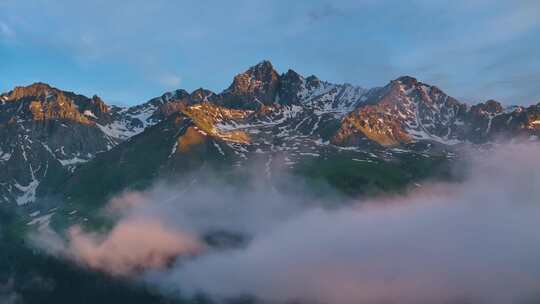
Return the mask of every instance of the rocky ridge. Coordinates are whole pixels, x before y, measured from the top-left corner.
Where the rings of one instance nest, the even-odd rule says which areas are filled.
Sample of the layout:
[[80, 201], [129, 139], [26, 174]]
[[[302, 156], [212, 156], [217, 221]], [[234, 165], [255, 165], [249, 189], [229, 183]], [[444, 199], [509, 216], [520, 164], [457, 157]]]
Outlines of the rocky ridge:
[[[443, 150], [466, 144], [482, 144], [499, 138], [520, 136], [535, 140], [540, 133], [540, 104], [528, 107], [505, 107], [493, 100], [472, 106], [459, 102], [435, 86], [430, 86], [408, 76], [397, 78], [384, 87], [368, 89], [348, 84], [334, 84], [320, 80], [314, 76], [305, 77], [291, 70], [280, 75], [268, 61], [264, 61], [235, 76], [229, 88], [218, 94], [202, 88], [190, 93], [182, 89], [166, 93], [143, 104], [125, 108], [108, 105], [96, 95], [91, 98], [57, 89], [42, 83], [17, 88], [0, 96], [0, 170], [7, 173], [0, 176], [0, 200], [24, 205], [69, 179], [83, 163], [93, 162], [97, 155], [111, 154], [116, 149], [134, 149], [133, 137], [142, 138], [168, 132], [172, 127], [174, 132], [159, 140], [163, 145], [162, 162], [185, 162], [187, 153], [192, 157], [204, 157], [204, 153], [196, 156], [189, 154], [193, 150], [209, 152], [213, 158], [223, 158], [238, 166], [253, 157], [264, 155], [270, 164], [274, 156], [281, 155], [286, 166], [292, 166], [307, 159], [319, 158], [337, 151], [356, 151], [359, 159], [370, 161], [383, 158], [393, 151], [418, 149], [420, 143], [422, 153], [429, 153], [428, 147], [438, 147]], [[204, 150], [196, 150], [204, 145]], [[126, 154], [118, 154], [119, 159]]]

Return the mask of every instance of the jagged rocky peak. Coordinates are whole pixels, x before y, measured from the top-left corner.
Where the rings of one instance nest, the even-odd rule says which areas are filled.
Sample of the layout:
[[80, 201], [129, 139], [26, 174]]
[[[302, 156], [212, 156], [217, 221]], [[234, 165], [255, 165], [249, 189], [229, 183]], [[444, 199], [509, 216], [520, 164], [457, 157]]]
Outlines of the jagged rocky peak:
[[[132, 107], [128, 109], [128, 112], [138, 117], [148, 115], [150, 116], [150, 120], [155, 121], [160, 121], [166, 117], [181, 110], [179, 108], [191, 102], [191, 97], [190, 93], [183, 89], [176, 89], [178, 90], [164, 93], [161, 97], [156, 97], [147, 102], [143, 104]], [[145, 124], [142, 122], [141, 126]]]
[[392, 81], [384, 87], [372, 90], [366, 94], [366, 102], [346, 116], [334, 140], [337, 143], [347, 143], [355, 140], [359, 135], [364, 136], [382, 145], [390, 146], [420, 140], [429, 140], [444, 143], [453, 143], [462, 136], [462, 126], [465, 113], [467, 109], [466, 105], [449, 96], [436, 87], [425, 84], [410, 76], [402, 76]]
[[90, 103], [91, 103], [94, 109], [94, 111], [100, 114], [103, 113], [107, 113], [109, 112], [109, 108], [105, 102], [98, 96], [97, 95], [93, 95], [93, 96]]
[[[390, 83], [387, 87], [387, 91], [392, 99], [396, 99], [398, 101], [404, 101], [402, 100], [413, 102], [422, 107], [434, 108], [432, 107], [440, 108], [441, 106], [450, 107], [457, 111], [465, 110], [465, 104], [461, 103], [456, 99], [446, 94], [446, 93], [436, 86], [424, 83], [411, 76], [402, 76], [390, 82]], [[403, 98], [395, 98], [391, 95], [401, 95]]]
[[157, 106], [164, 104], [165, 104], [171, 101], [175, 101], [187, 99], [191, 96], [190, 95], [186, 90], [182, 89], [177, 89], [177, 90], [169, 92], [164, 93], [161, 97], [153, 98], [155, 99], [150, 100], [150, 103], [154, 104]]
[[76, 166], [90, 160], [98, 153], [108, 150], [119, 142], [104, 132], [104, 125], [111, 123], [113, 118], [109, 112], [109, 108], [101, 98], [95, 95], [91, 98], [58, 89], [44, 83], [35, 83], [28, 86], [20, 86], [3, 95], [0, 108], [0, 172], [6, 172], [0, 181], [5, 186], [0, 188], [0, 196], [6, 201], [13, 201], [21, 205], [34, 201], [37, 195], [44, 190], [49, 182], [59, 181], [74, 170]]
[[0, 121], [4, 118], [28, 119], [29, 118], [35, 121], [47, 121], [53, 119], [61, 119], [68, 120], [84, 124], [90, 124], [97, 120], [105, 122], [110, 120], [109, 109], [107, 105], [99, 96], [95, 95], [91, 98], [71, 92], [58, 89], [53, 87], [45, 83], [40, 82], [25, 86], [19, 86], [15, 88], [7, 94], [2, 95], [2, 100], [4, 104], [4, 115], [0, 115]]
[[194, 103], [198, 103], [208, 101], [210, 101], [215, 94], [211, 91], [203, 88], [199, 88], [199, 89], [194, 90], [190, 95], [193, 104]]
[[321, 83], [320, 79], [315, 76], [316, 75], [312, 75], [306, 78], [306, 85], [307, 89], [311, 90], [312, 89], [318, 88], [321, 84]]
[[188, 106], [205, 102], [213, 102], [219, 97], [213, 92], [203, 88], [199, 88], [190, 93], [182, 89], [166, 93], [160, 97], [152, 99], [148, 103], [141, 106], [132, 107], [134, 109], [138, 107], [145, 108], [149, 104], [155, 107], [155, 109], [151, 108], [146, 110], [154, 111], [150, 118], [159, 121], [174, 113], [180, 112], [187, 106]]
[[504, 111], [504, 109], [501, 103], [497, 101], [493, 100], [489, 100], [485, 102], [471, 107], [471, 112], [478, 114], [489, 114], [491, 115], [500, 113]]
[[401, 76], [394, 80], [393, 82], [397, 82], [410, 87], [416, 85], [420, 82], [415, 78], [411, 76], [405, 75], [403, 76]]
[[230, 107], [251, 108], [257, 108], [263, 105], [269, 105], [273, 103], [275, 99], [279, 85], [279, 75], [274, 69], [271, 63], [265, 60], [250, 68], [243, 73], [236, 75], [232, 83], [229, 87], [223, 94], [223, 104]]
[[39, 82], [32, 84], [28, 86], [19, 86], [15, 87], [12, 91], [5, 95], [8, 98], [6, 99], [12, 101], [19, 100], [25, 98], [31, 97], [36, 98], [45, 97], [53, 93], [56, 93], [58, 90], [45, 83]]
[[264, 60], [254, 66], [250, 67], [244, 74], [246, 74], [250, 75], [256, 79], [263, 81], [270, 81], [275, 79], [279, 76], [277, 72], [275, 70], [271, 62], [267, 60]]
[[281, 76], [281, 80], [284, 81], [296, 83], [299, 83], [303, 81], [303, 76], [302, 76], [295, 71], [291, 69], [287, 69], [289, 70]]
[[388, 86], [391, 90], [395, 90], [400, 93], [403, 93], [407, 95], [411, 94], [416, 95], [435, 93], [440, 93], [445, 94], [441, 90], [434, 86], [429, 85], [421, 82], [414, 77], [406, 75], [405, 76], [401, 76], [389, 82]]
[[272, 65], [269, 61], [262, 61], [256, 65], [251, 67], [246, 71], [235, 76], [233, 82], [229, 88], [232, 92], [243, 93], [250, 92], [265, 85], [270, 85], [273, 83], [278, 81], [279, 75], [274, 69]]
[[280, 76], [279, 99], [280, 104], [296, 104], [300, 101], [300, 97], [298, 93], [302, 91], [305, 81], [303, 77], [299, 74], [293, 70], [289, 69], [286, 73]]
[[187, 105], [195, 104], [206, 101], [211, 101], [216, 95], [215, 93], [209, 90], [203, 88], [199, 88], [190, 93], [183, 89], [178, 89], [174, 91], [167, 92], [160, 96], [152, 99], [146, 103], [141, 105], [135, 106], [133, 108], [143, 107], [147, 105], [150, 105], [158, 108], [163, 107], [169, 107], [169, 104], [177, 104], [181, 103]]
[[92, 120], [99, 121], [103, 123], [110, 122], [112, 118], [109, 114], [110, 110], [109, 106], [97, 95], [93, 95], [92, 98], [88, 99], [82, 98], [84, 99], [75, 100], [77, 107], [79, 112], [88, 118]]

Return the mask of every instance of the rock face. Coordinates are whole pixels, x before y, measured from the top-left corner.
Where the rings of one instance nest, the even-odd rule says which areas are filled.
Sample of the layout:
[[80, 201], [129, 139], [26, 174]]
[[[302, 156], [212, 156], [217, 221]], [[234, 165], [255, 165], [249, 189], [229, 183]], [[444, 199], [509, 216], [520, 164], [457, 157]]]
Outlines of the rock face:
[[355, 137], [364, 136], [385, 146], [391, 146], [418, 140], [429, 140], [447, 143], [453, 143], [457, 140], [463, 139], [463, 121], [466, 110], [466, 105], [459, 102], [446, 94], [436, 87], [424, 84], [411, 77], [404, 76], [395, 80], [383, 88], [373, 90], [368, 93], [365, 104], [352, 111], [344, 120], [340, 129], [334, 138], [334, 142], [338, 144], [345, 144], [355, 142]]
[[236, 75], [232, 83], [227, 90], [223, 91], [221, 103], [227, 107], [253, 109], [260, 108], [260, 106], [269, 105], [273, 103], [279, 86], [279, 76], [269, 61], [264, 61], [248, 69], [246, 72]]
[[0, 201], [13, 201], [20, 205], [32, 202], [41, 193], [46, 193], [48, 188], [53, 188], [75, 170], [77, 166], [94, 158], [96, 154], [107, 151], [126, 139], [140, 132], [151, 123], [147, 118], [151, 115], [150, 110], [154, 108], [150, 105], [145, 105], [135, 109], [124, 109], [108, 106], [97, 95], [90, 98], [70, 92], [60, 90], [43, 83], [36, 83], [26, 87], [18, 87], [10, 92], [0, 95], [0, 171], [4, 173], [0, 177]]
[[[382, 87], [366, 89], [348, 84], [334, 84], [323, 81], [314, 76], [305, 77], [292, 70], [280, 75], [267, 60], [234, 77], [231, 85], [220, 94], [200, 88], [190, 93], [180, 89], [152, 99], [143, 104], [125, 108], [108, 105], [96, 95], [91, 98], [54, 88], [41, 82], [0, 95], [0, 172], [0, 201], [16, 202], [22, 206], [56, 189], [68, 180], [73, 184], [101, 179], [124, 186], [133, 180], [121, 174], [143, 178], [142, 174], [158, 175], [164, 171], [182, 171], [210, 160], [239, 165], [254, 157], [264, 157], [270, 163], [280, 154], [286, 167], [341, 151], [354, 151], [363, 157], [389, 154], [393, 146], [412, 150], [417, 142], [446, 147], [467, 143], [483, 143], [506, 137], [523, 136], [536, 140], [540, 134], [540, 104], [528, 107], [504, 107], [493, 99], [470, 107], [449, 96], [439, 89], [407, 76], [401, 77]], [[94, 167], [94, 173], [83, 177], [81, 172], [88, 172]], [[99, 169], [112, 178], [100, 176]]]
[[339, 112], [343, 113], [353, 109], [360, 101], [361, 96], [367, 90], [347, 84], [339, 85], [321, 81], [314, 76], [305, 78], [292, 70], [280, 75], [268, 61], [263, 61], [244, 72], [236, 75], [231, 85], [220, 94], [214, 94], [208, 100], [225, 107], [253, 110], [260, 110], [264, 108], [279, 105], [291, 105], [308, 106], [315, 110], [329, 112]]
[[0, 175], [0, 196], [5, 200], [14, 200], [19, 204], [24, 204], [35, 200], [40, 182], [46, 178], [51, 182], [67, 172], [77, 163], [88, 161], [95, 153], [106, 150], [110, 140], [105, 137], [97, 126], [97, 122], [108, 121], [108, 109], [97, 96], [91, 99], [68, 92], [61, 91], [42, 83], [37, 83], [27, 87], [18, 87], [1, 97], [0, 114], [0, 171], [8, 173]]
[[505, 109], [499, 102], [492, 100], [469, 107], [446, 94], [437, 87], [424, 84], [411, 77], [405, 76], [392, 81], [386, 87], [370, 90], [366, 95], [365, 102], [347, 115], [343, 120], [339, 130], [333, 139], [334, 144], [347, 145], [356, 145], [363, 138], [367, 138], [384, 146], [391, 146], [420, 141], [430, 141], [448, 145], [453, 145], [467, 142], [476, 143], [483, 143], [500, 137], [528, 135], [534, 135], [533, 129], [529, 128], [532, 118], [528, 118], [534, 111], [535, 106], [528, 108], [513, 106]]

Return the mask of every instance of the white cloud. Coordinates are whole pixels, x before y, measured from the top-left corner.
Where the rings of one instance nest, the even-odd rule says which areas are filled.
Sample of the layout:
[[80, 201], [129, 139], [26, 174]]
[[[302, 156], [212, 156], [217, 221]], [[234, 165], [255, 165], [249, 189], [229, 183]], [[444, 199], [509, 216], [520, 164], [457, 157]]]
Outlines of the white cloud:
[[178, 89], [181, 83], [181, 77], [175, 74], [171, 73], [167, 74], [164, 74], [158, 77], [158, 82], [162, 85], [166, 87], [168, 89]]
[[[161, 184], [146, 192], [124, 194], [111, 202], [108, 211], [120, 216], [121, 220], [109, 233], [96, 237], [89, 234], [71, 234], [69, 252], [89, 266], [114, 273], [126, 266], [150, 270], [144, 277], [147, 282], [187, 295], [203, 292], [218, 299], [250, 294], [273, 304], [305, 299], [307, 303], [353, 304], [361, 303], [517, 303], [538, 296], [540, 239], [537, 227], [540, 220], [540, 173], [537, 169], [540, 146], [532, 144], [499, 145], [493, 152], [474, 151], [470, 166], [471, 174], [465, 182], [453, 184], [428, 184], [406, 195], [361, 202], [351, 205], [338, 200], [323, 202], [324, 206], [343, 206], [329, 210], [306, 203], [312, 201], [297, 178], [289, 180], [296, 184], [294, 196], [271, 189], [266, 180], [261, 189], [247, 185], [238, 190], [202, 179], [193, 183], [185, 190], [177, 185]], [[200, 251], [198, 241], [206, 231], [223, 231], [242, 232], [249, 237], [246, 245], [235, 249], [219, 251], [210, 248]], [[175, 254], [181, 255], [200, 254], [193, 258], [179, 260], [172, 268], [163, 271], [155, 270], [155, 265], [163, 266], [163, 261]], [[172, 239], [177, 243], [175, 251], [168, 251], [168, 244]], [[156, 263], [147, 263], [150, 256], [159, 258]], [[136, 239], [142, 231], [140, 249]]]
[[310, 209], [255, 236], [246, 248], [220, 254], [207, 254], [187, 262], [178, 264], [173, 271], [160, 275], [152, 275], [150, 281], [158, 282], [167, 288], [180, 288], [181, 292], [206, 292], [219, 298], [245, 294], [251, 294], [270, 302], [285, 303], [290, 300], [305, 299], [307, 303], [351, 304], [356, 303], [521, 303], [538, 296], [540, 275], [536, 257], [540, 255], [539, 234], [536, 227], [540, 217], [539, 191], [540, 176], [537, 170], [539, 146], [511, 145], [499, 147], [495, 152], [483, 155], [474, 161], [472, 177], [462, 184], [427, 185], [409, 195], [363, 203], [354, 207], [335, 210]]
[[5, 23], [1, 21], [0, 22], [0, 37], [10, 38], [14, 38], [15, 36], [15, 32], [10, 26]]

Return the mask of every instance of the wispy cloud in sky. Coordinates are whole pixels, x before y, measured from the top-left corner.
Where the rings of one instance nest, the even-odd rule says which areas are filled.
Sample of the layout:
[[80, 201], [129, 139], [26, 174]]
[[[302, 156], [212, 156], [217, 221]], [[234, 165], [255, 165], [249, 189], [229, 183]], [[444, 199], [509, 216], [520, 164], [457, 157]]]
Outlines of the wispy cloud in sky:
[[13, 38], [15, 35], [15, 33], [6, 23], [0, 22], [0, 36], [2, 36], [4, 38]]
[[[511, 1], [438, 1], [416, 0], [405, 3], [396, 0], [280, 1], [251, 1], [239, 0], [223, 2], [201, 1], [103, 1], [34, 0], [26, 1], [4, 0], [0, 5], [0, 37], [17, 34], [17, 45], [1, 44], [2, 59], [1, 92], [15, 85], [40, 80], [88, 94], [99, 93], [112, 102], [136, 103], [160, 94], [177, 83], [169, 75], [182, 75], [181, 85], [188, 90], [203, 86], [219, 92], [228, 85], [234, 74], [263, 59], [270, 59], [280, 71], [292, 68], [303, 74], [315, 74], [328, 81], [356, 83], [367, 87], [383, 85], [389, 80], [405, 74], [411, 74], [426, 82], [432, 82], [456, 97], [476, 101], [493, 98], [509, 103], [529, 104], [540, 100], [540, 90], [534, 81], [540, 70], [537, 55], [540, 51], [540, 3], [531, 0]], [[509, 79], [524, 79], [512, 86], [494, 85]]]
[[173, 74], [166, 74], [158, 77], [160, 82], [166, 87], [170, 89], [178, 88], [179, 87], [181, 83], [181, 79], [180, 76]]

